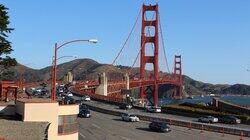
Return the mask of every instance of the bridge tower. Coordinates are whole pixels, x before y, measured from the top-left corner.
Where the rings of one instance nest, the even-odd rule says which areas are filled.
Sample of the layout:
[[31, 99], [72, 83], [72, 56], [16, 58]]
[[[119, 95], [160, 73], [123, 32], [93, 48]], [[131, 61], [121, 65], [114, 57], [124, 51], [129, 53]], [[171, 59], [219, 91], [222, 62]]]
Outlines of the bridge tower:
[[182, 98], [183, 96], [183, 83], [182, 72], [181, 59], [181, 55], [175, 55], [174, 64], [174, 76], [178, 77], [178, 81], [179, 80], [177, 85], [179, 85], [174, 88], [173, 98]]
[[[154, 79], [153, 92], [153, 96], [154, 106], [157, 106], [158, 104], [158, 83], [157, 85], [158, 77], [158, 59], [159, 43], [159, 39], [158, 35], [159, 31], [159, 21], [158, 4], [154, 5], [144, 5], [143, 3], [142, 10], [142, 19], [141, 38], [141, 44], [140, 63], [140, 80], [144, 81], [145, 79], [145, 67], [147, 63], [152, 63], [154, 68], [154, 76], [153, 74]], [[146, 48], [145, 48], [147, 43], [149, 43], [153, 44], [154, 48], [154, 52], [153, 56], [146, 56], [145, 52]], [[148, 27], [154, 27], [154, 35], [152, 36], [147, 36], [145, 32], [145, 31], [147, 28]], [[153, 12], [154, 12], [155, 16], [155, 19], [151, 20], [148, 20], [145, 18], [148, 11]], [[145, 88], [143, 85], [140, 89], [140, 97], [141, 99], [145, 99]]]

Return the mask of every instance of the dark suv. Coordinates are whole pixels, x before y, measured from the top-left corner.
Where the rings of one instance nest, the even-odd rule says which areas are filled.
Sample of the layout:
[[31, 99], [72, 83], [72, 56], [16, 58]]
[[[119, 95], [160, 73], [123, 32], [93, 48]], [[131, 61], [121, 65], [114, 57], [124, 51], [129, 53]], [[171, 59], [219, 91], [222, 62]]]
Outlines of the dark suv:
[[169, 126], [165, 123], [164, 122], [160, 122], [154, 121], [155, 122], [151, 122], [149, 125], [149, 128], [154, 131], [159, 132], [170, 132], [171, 130]]
[[79, 112], [78, 117], [83, 117], [87, 118], [91, 117], [91, 114], [89, 108], [85, 105], [80, 105], [79, 108]]
[[237, 124], [241, 123], [241, 120], [234, 116], [228, 115], [230, 116], [226, 116], [219, 118], [219, 122], [224, 123], [233, 124]]

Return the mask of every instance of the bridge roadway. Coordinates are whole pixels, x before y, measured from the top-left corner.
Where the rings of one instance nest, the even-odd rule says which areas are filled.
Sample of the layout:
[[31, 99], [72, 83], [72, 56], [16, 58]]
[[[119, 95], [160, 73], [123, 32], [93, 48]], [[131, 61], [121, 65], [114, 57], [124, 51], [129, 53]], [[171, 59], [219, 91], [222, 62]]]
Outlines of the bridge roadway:
[[[132, 113], [146, 115], [148, 116], [168, 118], [169, 119], [182, 120], [194, 122], [197, 122], [197, 118], [191, 117], [182, 116], [170, 114], [160, 113], [151, 113], [144, 111], [146, 110], [130, 109], [132, 110], [125, 111], [123, 112]], [[119, 108], [119, 107], [115, 105], [104, 103], [96, 101], [91, 100], [90, 102], [85, 102], [85, 104], [93, 105], [101, 108], [114, 110], [115, 111], [124, 111], [120, 109]], [[244, 129], [250, 131], [250, 125], [240, 124], [234, 125], [228, 124], [224, 124], [219, 123], [215, 124], [209, 124], [212, 125], [216, 125], [228, 127]], [[80, 98], [76, 96], [75, 96], [71, 98], [78, 99]]]
[[[241, 138], [238, 136], [230, 135], [226, 134], [223, 136], [219, 133], [205, 131], [201, 133], [200, 130], [193, 129], [189, 130], [188, 128], [175, 126], [170, 126], [172, 131], [168, 133], [163, 133], [153, 132], [148, 129], [149, 122], [143, 121], [137, 122], [131, 123], [133, 122], [127, 122], [121, 121], [121, 117], [106, 114], [98, 113], [100, 112], [91, 111], [92, 118], [78, 118], [79, 126], [79, 140], [238, 140]], [[250, 138], [245, 138], [244, 136], [243, 140], [250, 140]]]

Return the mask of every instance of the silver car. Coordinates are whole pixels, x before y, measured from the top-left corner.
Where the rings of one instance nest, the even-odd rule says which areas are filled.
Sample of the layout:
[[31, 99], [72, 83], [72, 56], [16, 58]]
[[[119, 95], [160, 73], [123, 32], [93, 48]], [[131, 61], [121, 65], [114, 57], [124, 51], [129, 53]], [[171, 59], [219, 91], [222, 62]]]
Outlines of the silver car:
[[122, 114], [122, 116], [121, 116], [123, 121], [137, 122], [139, 121], [139, 119], [136, 115], [132, 114], [124, 113], [126, 114]]
[[209, 123], [217, 123], [218, 122], [218, 118], [211, 116], [204, 116], [206, 117], [202, 117], [198, 118], [199, 123], [200, 122]]

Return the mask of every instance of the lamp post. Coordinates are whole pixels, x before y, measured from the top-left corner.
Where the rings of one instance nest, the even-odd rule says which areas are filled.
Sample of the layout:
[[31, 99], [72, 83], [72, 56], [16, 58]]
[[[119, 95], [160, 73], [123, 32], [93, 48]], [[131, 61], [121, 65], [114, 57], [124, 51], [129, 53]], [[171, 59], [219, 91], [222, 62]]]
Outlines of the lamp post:
[[[53, 77], [53, 71], [54, 71], [54, 56], [52, 57], [52, 69], [51, 69], [51, 87], [52, 87], [52, 89], [51, 89], [51, 94], [53, 92], [53, 80], [54, 80], [54, 77]], [[77, 58], [77, 56], [61, 56], [61, 57], [57, 58], [57, 61], [63, 58], [75, 57], [74, 58]], [[52, 94], [51, 95], [52, 95]]]
[[59, 44], [55, 43], [54, 55], [54, 58], [52, 60], [52, 70], [53, 68], [52, 73], [52, 88], [51, 99], [54, 100], [56, 99], [56, 83], [57, 79], [56, 81], [57, 77], [57, 60], [61, 58], [57, 58], [57, 51], [62, 47], [69, 44], [77, 42], [83, 42], [96, 43], [99, 41], [95, 39], [90, 39], [88, 40], [74, 40], [66, 42], [61, 45], [57, 45]]

